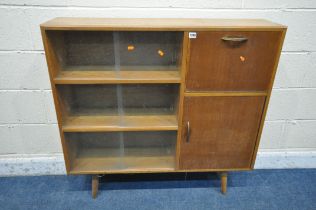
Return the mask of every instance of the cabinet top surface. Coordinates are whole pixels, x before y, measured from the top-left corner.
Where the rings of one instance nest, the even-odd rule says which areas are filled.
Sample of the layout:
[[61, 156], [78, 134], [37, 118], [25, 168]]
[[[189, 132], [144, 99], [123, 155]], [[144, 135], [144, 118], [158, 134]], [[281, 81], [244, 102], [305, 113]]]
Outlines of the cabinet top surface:
[[199, 30], [206, 30], [229, 29], [262, 30], [268, 29], [273, 30], [279, 30], [286, 29], [286, 26], [262, 19], [193, 19], [157, 18], [87, 18], [58, 17], [41, 24], [41, 27], [46, 30], [165, 30], [176, 31]]

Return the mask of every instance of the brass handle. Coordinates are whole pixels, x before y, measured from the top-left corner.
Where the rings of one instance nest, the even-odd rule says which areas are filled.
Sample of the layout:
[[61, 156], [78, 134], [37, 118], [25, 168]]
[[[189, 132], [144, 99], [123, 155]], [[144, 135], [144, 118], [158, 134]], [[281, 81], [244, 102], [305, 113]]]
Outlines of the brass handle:
[[188, 120], [187, 125], [187, 131], [186, 142], [189, 143], [190, 141], [190, 124]]
[[249, 39], [245, 37], [231, 36], [225, 36], [221, 38], [223, 41], [232, 42], [238, 43], [245, 42]]

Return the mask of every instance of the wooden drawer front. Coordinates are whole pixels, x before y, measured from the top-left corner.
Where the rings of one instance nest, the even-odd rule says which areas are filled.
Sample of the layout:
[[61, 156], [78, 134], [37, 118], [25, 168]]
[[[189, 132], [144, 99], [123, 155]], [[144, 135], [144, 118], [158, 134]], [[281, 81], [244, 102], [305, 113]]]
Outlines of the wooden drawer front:
[[180, 169], [239, 169], [249, 169], [251, 166], [252, 157], [256, 141], [264, 105], [265, 97], [257, 96], [233, 96], [213, 97], [204, 96], [200, 97], [185, 97], [184, 102], [184, 113], [182, 125], [182, 136], [180, 148]]
[[[197, 37], [194, 39], [190, 39], [190, 57], [188, 66], [188, 70], [186, 78], [186, 89], [194, 91], [202, 90], [219, 91], [235, 91], [252, 90], [263, 91], [268, 89], [277, 55], [282, 32], [278, 31], [260, 31], [254, 32], [222, 31], [216, 32], [197, 32]], [[248, 39], [242, 42], [224, 41], [223, 37], [244, 37]]]

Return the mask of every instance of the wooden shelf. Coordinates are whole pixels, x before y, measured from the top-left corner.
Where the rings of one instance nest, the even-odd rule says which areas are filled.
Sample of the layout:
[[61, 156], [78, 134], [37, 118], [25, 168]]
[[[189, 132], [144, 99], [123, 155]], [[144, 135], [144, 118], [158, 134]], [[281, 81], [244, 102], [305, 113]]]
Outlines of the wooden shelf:
[[69, 174], [83, 174], [106, 173], [123, 173], [144, 172], [167, 171], [175, 171], [175, 159], [174, 155], [166, 154], [166, 148], [125, 148], [126, 155], [118, 156], [117, 157], [118, 153], [116, 149], [101, 149], [99, 148], [89, 149], [86, 148], [81, 150], [77, 156], [73, 161], [71, 169]]
[[80, 66], [76, 67], [69, 67], [59, 73], [54, 79], [55, 84], [118, 84], [122, 83], [126, 84], [153, 83], [180, 83], [181, 79], [179, 70], [175, 67], [166, 67], [160, 66], [156, 67], [144, 66], [122, 67], [117, 71], [112, 67], [91, 66], [85, 67]]
[[175, 115], [144, 115], [140, 116], [138, 115], [136, 116], [72, 116], [67, 118], [63, 124], [62, 128], [64, 132], [90, 132], [113, 131], [142, 131], [177, 130], [178, 127], [177, 119]]

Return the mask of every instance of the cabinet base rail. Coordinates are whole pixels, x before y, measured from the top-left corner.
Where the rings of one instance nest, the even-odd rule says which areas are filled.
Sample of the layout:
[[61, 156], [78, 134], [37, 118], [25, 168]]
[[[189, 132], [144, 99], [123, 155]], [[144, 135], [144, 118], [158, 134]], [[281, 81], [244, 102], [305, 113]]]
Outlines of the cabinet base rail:
[[[92, 175], [92, 198], [95, 199], [97, 197], [99, 185], [99, 180], [102, 175]], [[227, 181], [228, 173], [226, 172], [218, 172], [218, 174], [221, 180], [221, 192], [222, 194], [226, 194], [227, 190]]]

